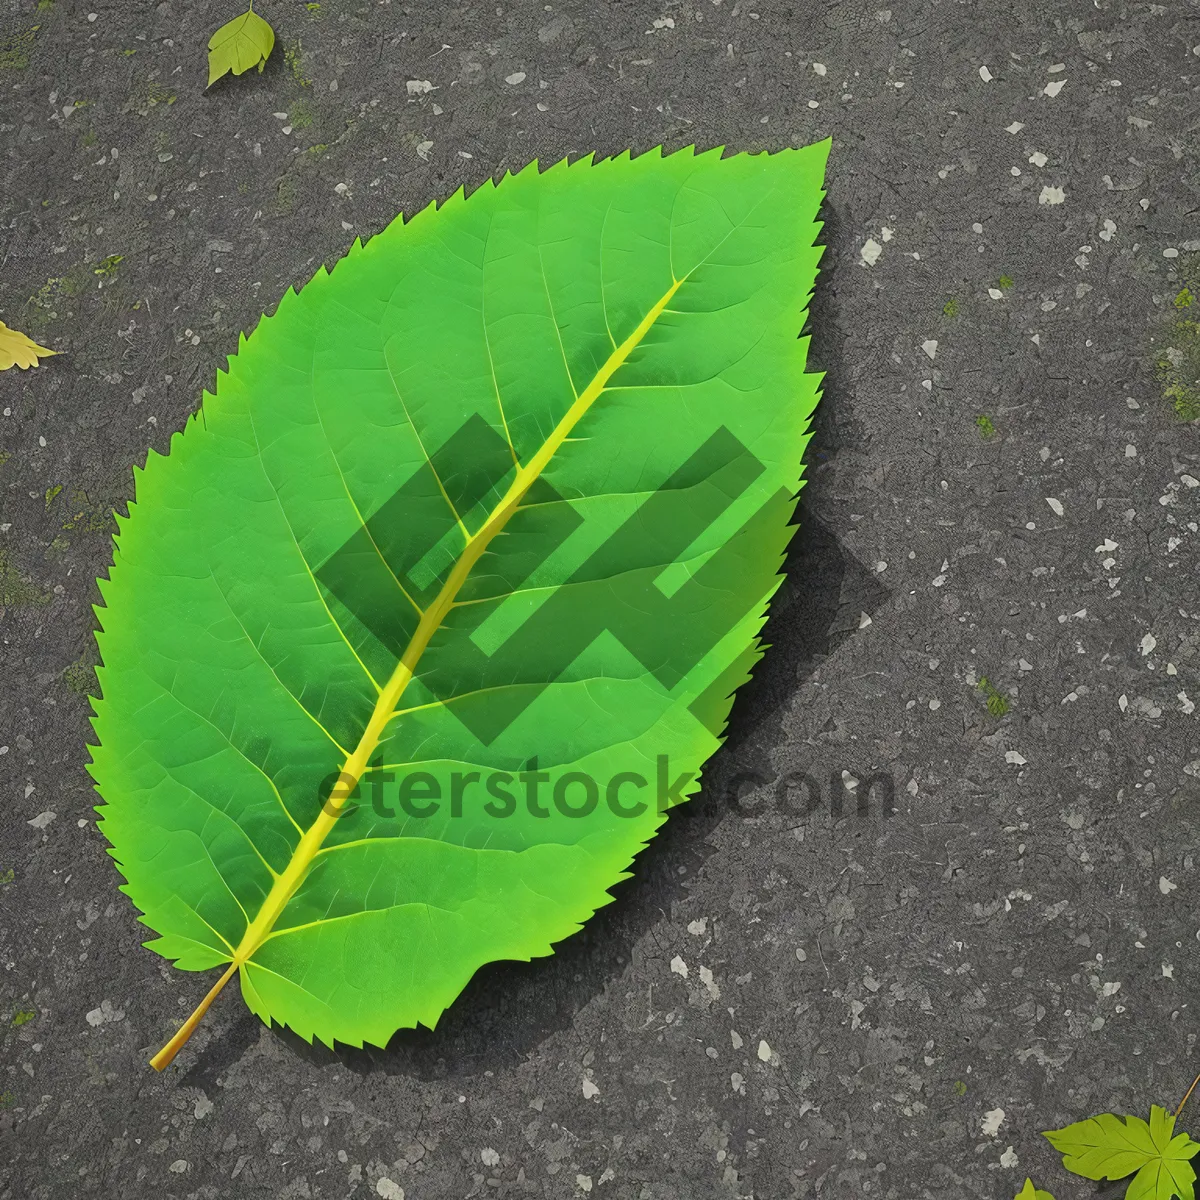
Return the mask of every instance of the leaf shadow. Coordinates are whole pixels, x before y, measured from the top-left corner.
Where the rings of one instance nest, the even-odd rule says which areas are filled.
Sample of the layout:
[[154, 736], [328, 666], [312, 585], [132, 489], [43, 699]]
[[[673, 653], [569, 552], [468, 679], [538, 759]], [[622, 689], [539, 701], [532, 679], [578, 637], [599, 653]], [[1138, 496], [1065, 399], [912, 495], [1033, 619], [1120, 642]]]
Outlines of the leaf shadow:
[[[799, 527], [785, 561], [786, 582], [776, 595], [761, 639], [771, 648], [737, 696], [722, 749], [706, 765], [701, 793], [677, 810], [638, 860], [635, 875], [613, 889], [613, 902], [597, 912], [579, 933], [559, 944], [553, 956], [528, 962], [500, 961], [481, 968], [434, 1029], [398, 1030], [386, 1048], [311, 1045], [289, 1030], [276, 1028], [277, 1035], [298, 1057], [321, 1069], [337, 1064], [361, 1074], [413, 1075], [426, 1081], [508, 1071], [527, 1059], [549, 1036], [570, 1026], [581, 1009], [610, 989], [620, 990], [635, 945], [687, 895], [686, 884], [715, 849], [708, 837], [722, 821], [740, 819], [728, 797], [740, 770], [770, 771], [769, 749], [781, 741], [783, 724], [800, 684], [858, 629], [861, 614], [875, 612], [890, 594], [869, 569], [841, 545], [831, 521], [821, 519], [824, 480], [839, 449], [863, 443], [863, 433], [854, 416], [841, 356], [842, 338], [836, 319], [836, 292], [829, 284], [818, 290], [819, 304], [810, 321], [810, 369], [826, 372], [808, 453], [808, 480], [797, 513]], [[202, 1059], [220, 1055], [220, 1070], [232, 1059], [211, 1045], [188, 1074], [205, 1079], [216, 1074]], [[821, 211], [826, 242], [837, 240], [839, 222], [827, 204]]]

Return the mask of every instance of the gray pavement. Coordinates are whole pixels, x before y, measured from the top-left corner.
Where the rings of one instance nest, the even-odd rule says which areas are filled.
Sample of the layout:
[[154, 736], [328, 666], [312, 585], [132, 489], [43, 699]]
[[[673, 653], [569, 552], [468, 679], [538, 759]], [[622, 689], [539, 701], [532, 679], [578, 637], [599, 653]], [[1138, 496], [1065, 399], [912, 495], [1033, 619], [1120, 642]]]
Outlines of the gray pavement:
[[[1071, 0], [985, 4], [717, 0], [459, 4], [261, 0], [279, 39], [267, 70], [205, 88], [205, 41], [237, 5], [0, 0], [0, 318], [65, 352], [35, 372], [0, 374], [0, 1200], [88, 1197], [494, 1197], [1009, 1199], [1028, 1174], [1062, 1200], [1095, 1192], [1063, 1171], [1039, 1131], [1102, 1111], [1175, 1104], [1196, 1072], [1200, 762], [1200, 438], [1163, 395], [1162, 374], [1197, 352], [1174, 301], [1200, 267], [1200, 5]], [[110, 563], [108, 512], [132, 497], [132, 468], [167, 443], [259, 313], [395, 216], [532, 159], [693, 144], [746, 150], [805, 144], [832, 134], [822, 268], [811, 313], [812, 362], [827, 373], [798, 536], [767, 636], [774, 647], [737, 702], [731, 734], [699, 798], [674, 815], [609, 908], [550, 960], [483, 970], [436, 1030], [399, 1034], [386, 1051], [326, 1051], [263, 1027], [228, 990], [167, 1074], [145, 1063], [209, 986], [151, 954], [93, 823], [86, 748], [96, 576]], [[896, 813], [857, 810], [873, 772], [894, 781]], [[795, 771], [821, 784], [813, 813], [784, 784]]]

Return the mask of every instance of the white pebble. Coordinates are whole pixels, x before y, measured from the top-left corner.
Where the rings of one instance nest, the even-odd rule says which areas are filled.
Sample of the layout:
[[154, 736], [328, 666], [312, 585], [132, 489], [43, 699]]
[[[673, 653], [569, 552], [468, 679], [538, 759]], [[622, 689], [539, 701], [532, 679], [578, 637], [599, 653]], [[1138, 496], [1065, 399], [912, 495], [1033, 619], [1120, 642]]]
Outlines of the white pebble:
[[1006, 1116], [1004, 1108], [996, 1108], [985, 1113], [981, 1121], [981, 1131], [985, 1136], [994, 1137], [998, 1132]]

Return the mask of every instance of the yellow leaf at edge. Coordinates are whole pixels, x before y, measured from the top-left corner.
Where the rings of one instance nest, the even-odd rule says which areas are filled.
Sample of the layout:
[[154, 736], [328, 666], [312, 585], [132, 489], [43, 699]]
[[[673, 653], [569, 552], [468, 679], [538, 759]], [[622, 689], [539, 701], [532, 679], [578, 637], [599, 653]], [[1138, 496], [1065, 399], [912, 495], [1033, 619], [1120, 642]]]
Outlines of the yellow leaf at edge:
[[1049, 1193], [1041, 1189], [1036, 1188], [1029, 1177], [1027, 1177], [1023, 1188], [1014, 1198], [1014, 1200], [1054, 1200], [1053, 1196]]
[[221, 26], [211, 37], [208, 44], [209, 56], [209, 72], [208, 87], [229, 71], [238, 76], [256, 65], [262, 71], [274, 45], [274, 32], [270, 24], [253, 11], [252, 6], [250, 10]]
[[56, 352], [40, 346], [23, 333], [9, 328], [0, 321], [0, 370], [6, 370], [14, 366], [24, 369], [39, 366], [39, 358], [55, 355]]

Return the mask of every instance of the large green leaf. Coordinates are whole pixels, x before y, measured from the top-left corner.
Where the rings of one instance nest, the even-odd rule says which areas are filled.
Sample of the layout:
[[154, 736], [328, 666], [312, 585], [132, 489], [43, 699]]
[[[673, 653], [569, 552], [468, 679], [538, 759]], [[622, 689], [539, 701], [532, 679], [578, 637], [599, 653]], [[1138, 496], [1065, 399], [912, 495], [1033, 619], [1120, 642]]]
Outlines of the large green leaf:
[[1200, 1151], [1200, 1144], [1193, 1142], [1186, 1133], [1174, 1134], [1176, 1116], [1153, 1104], [1149, 1122], [1132, 1115], [1122, 1119], [1108, 1112], [1057, 1130], [1047, 1131], [1043, 1134], [1063, 1156], [1063, 1165], [1068, 1170], [1091, 1180], [1120, 1179], [1137, 1172], [1126, 1191], [1126, 1200], [1193, 1200], [1196, 1174], [1190, 1160]]
[[[528, 169], [394, 224], [264, 318], [165, 457], [150, 453], [103, 592], [100, 683], [92, 771], [104, 800], [101, 826], [159, 952], [187, 971], [227, 966], [209, 998], [237, 970], [248, 1006], [311, 1040], [385, 1044], [396, 1028], [433, 1024], [484, 962], [546, 955], [595, 912], [719, 745], [732, 696], [762, 652], [757, 639], [785, 552], [818, 376], [805, 373], [807, 340], [799, 336], [821, 249], [813, 245], [828, 143], [770, 154], [673, 153]], [[164, 1066], [191, 1028], [190, 1023], [155, 1061]]]

